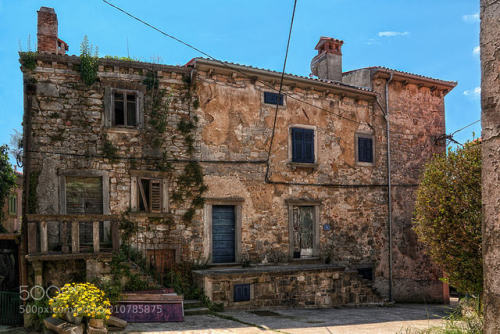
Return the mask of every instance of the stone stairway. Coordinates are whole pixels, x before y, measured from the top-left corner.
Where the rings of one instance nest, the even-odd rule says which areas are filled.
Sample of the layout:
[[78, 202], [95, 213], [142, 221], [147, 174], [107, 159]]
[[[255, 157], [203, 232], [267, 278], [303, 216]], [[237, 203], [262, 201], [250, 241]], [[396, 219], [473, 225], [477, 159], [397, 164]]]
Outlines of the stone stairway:
[[199, 300], [184, 300], [184, 315], [187, 316], [194, 315], [209, 314], [210, 310]]

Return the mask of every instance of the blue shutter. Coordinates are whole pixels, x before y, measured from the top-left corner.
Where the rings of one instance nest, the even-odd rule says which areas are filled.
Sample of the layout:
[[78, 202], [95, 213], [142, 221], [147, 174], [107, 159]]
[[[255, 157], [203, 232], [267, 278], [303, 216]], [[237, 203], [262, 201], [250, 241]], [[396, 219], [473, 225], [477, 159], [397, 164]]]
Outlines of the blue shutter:
[[310, 129], [296, 128], [292, 128], [292, 162], [309, 163], [314, 163], [314, 130]]
[[277, 104], [282, 106], [283, 104], [283, 94], [281, 94], [270, 92], [264, 92], [264, 103], [268, 104], [272, 104], [276, 105]]
[[234, 291], [233, 300], [234, 302], [249, 301], [250, 299], [250, 284], [235, 284], [234, 287]]

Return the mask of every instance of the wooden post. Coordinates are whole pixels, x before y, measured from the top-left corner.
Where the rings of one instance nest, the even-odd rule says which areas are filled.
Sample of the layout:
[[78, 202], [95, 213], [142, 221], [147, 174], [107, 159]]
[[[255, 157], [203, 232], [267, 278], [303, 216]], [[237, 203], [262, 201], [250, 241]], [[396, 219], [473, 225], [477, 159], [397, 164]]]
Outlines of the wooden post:
[[119, 228], [119, 221], [112, 221], [112, 242], [113, 252], [115, 252], [119, 251], [120, 247]]
[[47, 253], [48, 251], [47, 223], [46, 221], [41, 221], [39, 227], [40, 225], [40, 247], [41, 253]]
[[61, 236], [61, 240], [62, 246], [61, 248], [63, 253], [69, 253], [68, 234], [68, 222], [64, 221], [62, 221], [60, 222], [61, 226], [60, 230]]
[[28, 254], [32, 254], [37, 253], [37, 246], [38, 234], [37, 223], [35, 222], [29, 222], [28, 225]]
[[94, 253], [98, 253], [100, 250], [100, 243], [99, 226], [100, 222], [99, 221], [95, 221], [94, 223], [93, 221], [93, 249]]
[[73, 221], [71, 222], [72, 226], [71, 235], [72, 253], [78, 253], [80, 252], [79, 235], [79, 222], [77, 221]]

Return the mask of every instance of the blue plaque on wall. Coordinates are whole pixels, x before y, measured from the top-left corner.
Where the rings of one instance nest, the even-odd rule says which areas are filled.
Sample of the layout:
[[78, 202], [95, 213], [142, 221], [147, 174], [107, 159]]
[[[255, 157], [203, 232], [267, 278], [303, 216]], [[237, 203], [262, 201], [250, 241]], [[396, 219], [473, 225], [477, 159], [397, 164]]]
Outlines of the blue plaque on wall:
[[330, 224], [327, 223], [323, 225], [323, 230], [326, 231], [330, 231], [331, 229], [331, 228]]

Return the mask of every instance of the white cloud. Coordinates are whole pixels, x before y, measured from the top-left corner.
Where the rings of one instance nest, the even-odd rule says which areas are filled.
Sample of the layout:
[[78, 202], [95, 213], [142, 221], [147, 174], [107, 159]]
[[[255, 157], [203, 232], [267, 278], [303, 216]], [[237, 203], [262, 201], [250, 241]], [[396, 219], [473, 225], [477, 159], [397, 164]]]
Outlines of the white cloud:
[[378, 32], [378, 36], [381, 37], [390, 37], [401, 36], [405, 36], [409, 35], [409, 32], [405, 31], [407, 32], [389, 31], [385, 31], [381, 32]]
[[466, 22], [471, 23], [479, 22], [480, 20], [480, 18], [479, 13], [473, 13], [475, 14], [463, 15], [462, 19]]
[[479, 97], [481, 93], [481, 87], [476, 87], [474, 89], [468, 90], [466, 90], [462, 93], [466, 96], [477, 97]]
[[479, 55], [480, 53], [480, 46], [478, 46], [473, 49], [473, 54], [475, 55]]

